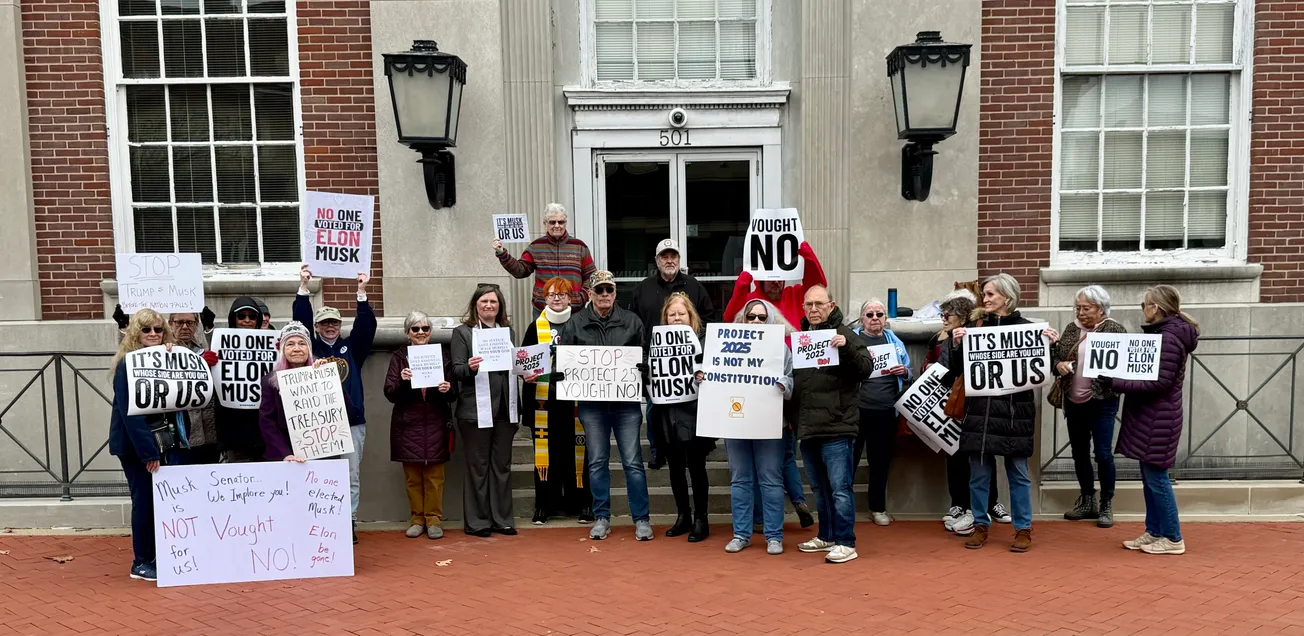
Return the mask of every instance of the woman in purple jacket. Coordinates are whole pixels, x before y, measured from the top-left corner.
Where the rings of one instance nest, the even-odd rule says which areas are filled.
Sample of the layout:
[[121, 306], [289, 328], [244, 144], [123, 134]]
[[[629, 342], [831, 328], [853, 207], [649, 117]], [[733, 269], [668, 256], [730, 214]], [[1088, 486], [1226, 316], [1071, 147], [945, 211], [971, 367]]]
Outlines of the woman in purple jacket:
[[1134, 540], [1122, 542], [1125, 548], [1155, 554], [1182, 554], [1186, 549], [1180, 533], [1177, 503], [1167, 472], [1174, 464], [1183, 424], [1182, 396], [1187, 359], [1198, 343], [1199, 327], [1195, 320], [1180, 310], [1180, 293], [1170, 285], [1161, 285], [1147, 289], [1142, 306], [1146, 322], [1142, 328], [1145, 333], [1162, 335], [1158, 380], [1148, 381], [1101, 378], [1114, 392], [1125, 395], [1122, 423], [1116, 452], [1140, 462], [1146, 511], [1144, 534]]

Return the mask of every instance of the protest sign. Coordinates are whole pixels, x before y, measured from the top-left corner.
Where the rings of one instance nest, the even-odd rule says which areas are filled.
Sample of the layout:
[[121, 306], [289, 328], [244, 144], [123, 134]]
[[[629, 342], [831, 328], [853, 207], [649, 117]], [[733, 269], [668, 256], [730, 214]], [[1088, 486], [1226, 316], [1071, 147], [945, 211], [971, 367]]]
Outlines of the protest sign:
[[357, 195], [310, 191], [305, 193], [303, 206], [301, 244], [302, 260], [316, 276], [353, 279], [361, 273], [369, 273], [372, 253], [374, 210], [374, 197], [370, 195]]
[[339, 375], [339, 365], [327, 363], [316, 367], [306, 367], [277, 371], [280, 396], [294, 455], [308, 459], [337, 456], [353, 452], [354, 448]]
[[886, 344], [867, 347], [874, 364], [874, 369], [869, 378], [877, 378], [886, 375], [887, 370], [900, 365], [895, 345], [890, 342]]
[[177, 313], [200, 313], [204, 306], [204, 296], [201, 257], [199, 253], [118, 253], [115, 257], [119, 303], [126, 314], [132, 314], [143, 308], [149, 308], [164, 314]]
[[1046, 327], [1044, 322], [1020, 325], [968, 328], [964, 336], [964, 372], [966, 395], [977, 396], [1006, 395], [1051, 384], [1049, 343], [1042, 334]]
[[1088, 333], [1087, 358], [1083, 367], [1083, 378], [1094, 378], [1105, 376], [1117, 379], [1152, 381], [1158, 380], [1160, 349], [1163, 340], [1161, 335]]
[[520, 376], [527, 376], [533, 373], [547, 374], [551, 373], [552, 362], [550, 353], [551, 343], [540, 343], [515, 349], [515, 357], [513, 365], [514, 374]]
[[152, 476], [158, 587], [341, 576], [354, 575], [348, 466], [346, 459], [304, 463], [274, 462], [163, 466]]
[[529, 243], [528, 217], [524, 214], [501, 214], [492, 216], [497, 239], [504, 243]]
[[804, 275], [804, 259], [799, 256], [800, 245], [804, 240], [804, 234], [798, 212], [795, 208], [778, 209], [756, 209], [752, 215], [745, 238], [744, 249], [744, 268], [757, 281], [779, 280], [801, 280]]
[[652, 327], [651, 345], [648, 352], [649, 382], [650, 399], [653, 404], [674, 404], [694, 401], [698, 398], [697, 385], [694, 379], [697, 356], [701, 354], [701, 344], [696, 334], [687, 325], [662, 325]]
[[126, 355], [126, 371], [128, 384], [131, 394], [128, 415], [141, 415], [204, 408], [214, 395], [213, 379], [209, 367], [200, 355], [184, 347], [175, 346], [169, 351], [162, 345], [139, 349]]
[[478, 369], [482, 372], [509, 371], [513, 369], [515, 348], [512, 342], [510, 329], [505, 327], [485, 329], [473, 329], [473, 355], [483, 358]]
[[895, 408], [906, 420], [908, 424], [918, 437], [936, 452], [943, 451], [952, 456], [958, 449], [960, 430], [960, 423], [945, 414], [944, 407], [951, 390], [950, 386], [941, 381], [948, 369], [939, 364], [933, 364], [921, 374], [919, 378], [909, 386], [895, 404]]
[[236, 409], [257, 409], [261, 401], [261, 380], [272, 368], [276, 359], [276, 344], [277, 332], [269, 330], [218, 328], [212, 333], [212, 348], [220, 360], [215, 368], [219, 403], [224, 407]]
[[838, 334], [835, 329], [828, 329], [803, 332], [797, 332], [792, 335], [793, 348], [792, 369], [817, 368], [839, 365], [839, 353], [837, 348], [831, 346], [831, 339]]
[[442, 348], [440, 344], [429, 344], [409, 346], [407, 351], [408, 367], [411, 371], [411, 386], [415, 389], [436, 387], [445, 381]]
[[642, 361], [642, 347], [587, 346], [557, 346], [556, 369], [564, 373], [564, 380], [557, 384], [557, 400], [613, 402], [643, 402], [642, 376], [636, 365]]
[[783, 409], [783, 396], [778, 383], [783, 374], [786, 351], [783, 325], [764, 325], [708, 324], [706, 331], [703, 359], [704, 380], [699, 387], [697, 430], [698, 436], [728, 439], [778, 439], [782, 437]]

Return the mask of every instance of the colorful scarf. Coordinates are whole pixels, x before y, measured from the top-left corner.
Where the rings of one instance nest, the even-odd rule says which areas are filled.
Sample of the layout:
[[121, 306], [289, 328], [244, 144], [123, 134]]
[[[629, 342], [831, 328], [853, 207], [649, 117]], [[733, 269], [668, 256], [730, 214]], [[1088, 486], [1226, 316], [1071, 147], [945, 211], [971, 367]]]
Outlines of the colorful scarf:
[[[536, 380], [535, 395], [537, 406], [534, 416], [535, 468], [540, 480], [544, 482], [548, 481], [549, 456], [548, 447], [549, 426], [548, 415], [548, 405], [550, 382], [547, 375], [542, 375]], [[577, 487], [582, 488], [584, 484], [583, 479], [585, 472], [585, 448], [586, 440], [583, 428], [576, 414], [574, 421], [575, 446], [574, 457]], [[553, 339], [552, 327], [548, 318], [550, 310], [545, 309], [535, 321], [539, 344], [552, 343]], [[563, 321], [569, 314], [569, 308], [563, 314]]]

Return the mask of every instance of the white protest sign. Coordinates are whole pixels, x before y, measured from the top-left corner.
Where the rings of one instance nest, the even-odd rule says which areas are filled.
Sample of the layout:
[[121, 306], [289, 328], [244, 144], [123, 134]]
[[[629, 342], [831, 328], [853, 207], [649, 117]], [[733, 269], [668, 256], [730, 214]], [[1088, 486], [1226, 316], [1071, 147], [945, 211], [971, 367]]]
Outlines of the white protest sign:
[[143, 415], [204, 408], [212, 398], [214, 393], [213, 378], [208, 365], [200, 355], [184, 347], [174, 346], [170, 351], [160, 345], [140, 349], [126, 355], [126, 374], [131, 397], [127, 415]]
[[756, 209], [752, 215], [745, 238], [744, 249], [744, 270], [748, 272], [758, 281], [777, 281], [800, 280], [804, 277], [804, 259], [799, 256], [800, 245], [804, 240], [804, 234], [798, 212], [795, 208], [778, 209]]
[[531, 346], [516, 348], [514, 356], [513, 371], [516, 376], [527, 376], [535, 372], [542, 374], [551, 374], [552, 363], [550, 353], [551, 343], [540, 343]]
[[330, 457], [351, 453], [354, 449], [337, 364], [327, 363], [316, 367], [305, 367], [279, 371], [276, 376], [290, 440], [295, 455], [307, 459]]
[[407, 351], [408, 367], [411, 371], [411, 386], [415, 389], [436, 387], [445, 381], [442, 349], [441, 344], [434, 344], [409, 346]]
[[1162, 342], [1162, 335], [1088, 333], [1087, 359], [1083, 368], [1083, 378], [1094, 378], [1105, 376], [1117, 379], [1152, 381], [1158, 380], [1160, 350]]
[[557, 347], [556, 369], [564, 373], [564, 380], [557, 384], [556, 398], [560, 400], [612, 402], [643, 402], [642, 376], [636, 365], [642, 361], [642, 347], [590, 346], [565, 345]]
[[1051, 384], [1049, 343], [1042, 334], [1046, 327], [1044, 323], [1029, 324], [993, 327], [976, 327], [967, 329], [964, 339], [964, 372], [966, 395], [977, 396], [1006, 395]]
[[204, 306], [204, 297], [201, 256], [197, 253], [119, 253], [115, 255], [119, 303], [125, 313], [132, 314], [141, 309], [148, 308], [164, 314], [177, 313], [200, 313]]
[[510, 371], [513, 367], [515, 347], [512, 342], [510, 329], [505, 327], [484, 329], [473, 329], [473, 355], [483, 358], [478, 369], [482, 372]]
[[838, 334], [835, 329], [795, 332], [792, 337], [793, 347], [792, 369], [817, 368], [839, 365], [839, 353], [837, 348], [831, 346], [831, 339]]
[[524, 214], [495, 214], [493, 220], [496, 238], [503, 243], [529, 243], [528, 217]]
[[703, 360], [704, 380], [699, 388], [697, 430], [698, 436], [728, 439], [778, 439], [782, 437], [783, 413], [783, 397], [778, 381], [783, 376], [786, 351], [783, 325], [708, 324], [706, 330]]
[[375, 204], [373, 196], [310, 191], [305, 193], [301, 223], [301, 259], [316, 276], [353, 279], [360, 273], [369, 273], [372, 254], [373, 228]]
[[916, 381], [910, 385], [894, 405], [896, 410], [906, 419], [908, 424], [918, 437], [936, 452], [943, 451], [952, 456], [958, 449], [960, 432], [960, 423], [945, 414], [944, 407], [951, 390], [950, 386], [941, 381], [947, 370], [939, 364], [934, 364], [924, 371]]
[[882, 345], [875, 345], [867, 347], [874, 364], [873, 371], [868, 377], [872, 379], [887, 375], [887, 370], [900, 365], [895, 345], [890, 342]]
[[261, 379], [272, 370], [277, 355], [275, 345], [277, 332], [269, 330], [218, 328], [212, 333], [212, 348], [220, 360], [215, 368], [217, 379], [218, 400], [222, 406], [235, 409], [257, 409], [261, 401]]
[[654, 404], [676, 404], [698, 400], [697, 384], [694, 380], [697, 356], [701, 353], [701, 344], [696, 334], [687, 325], [662, 325], [652, 327], [651, 344], [648, 351], [649, 383], [650, 400]]
[[275, 462], [163, 466], [152, 476], [158, 587], [341, 576], [353, 576], [354, 569], [347, 460], [326, 460], [311, 463]]

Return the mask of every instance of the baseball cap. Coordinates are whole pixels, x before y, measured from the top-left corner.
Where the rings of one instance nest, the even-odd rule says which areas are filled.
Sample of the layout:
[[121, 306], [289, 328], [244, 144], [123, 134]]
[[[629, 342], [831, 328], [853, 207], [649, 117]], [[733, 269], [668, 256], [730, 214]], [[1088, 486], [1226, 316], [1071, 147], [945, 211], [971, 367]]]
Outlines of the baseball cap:
[[654, 256], [660, 256], [663, 252], [671, 250], [680, 253], [679, 243], [671, 238], [667, 238], [658, 243]]
[[341, 321], [341, 314], [336, 308], [326, 306], [328, 307], [323, 307], [316, 311], [313, 320], [314, 324], [320, 323], [327, 320], [332, 320]]
[[616, 284], [613, 274], [607, 270], [598, 270], [588, 278], [587, 287], [593, 289], [600, 285], [610, 285], [614, 287]]

